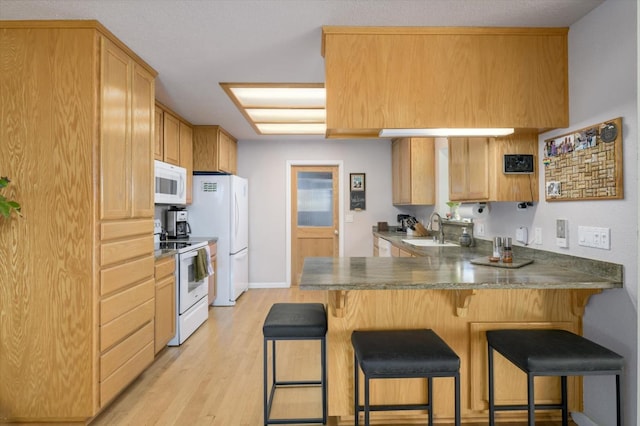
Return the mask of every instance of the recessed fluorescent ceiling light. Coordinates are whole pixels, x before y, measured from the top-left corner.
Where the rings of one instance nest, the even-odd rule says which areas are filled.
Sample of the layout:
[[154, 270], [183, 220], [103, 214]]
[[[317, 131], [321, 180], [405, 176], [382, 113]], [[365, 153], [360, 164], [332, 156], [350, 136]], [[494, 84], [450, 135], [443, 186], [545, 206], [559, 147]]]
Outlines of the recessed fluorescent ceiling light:
[[325, 123], [309, 123], [305, 124], [287, 123], [257, 123], [256, 125], [262, 134], [268, 134], [272, 135], [277, 134], [324, 134], [326, 130], [326, 126]]
[[326, 119], [325, 106], [326, 92], [323, 83], [298, 83], [286, 84], [264, 83], [219, 83], [223, 88], [258, 134], [267, 134], [271, 135], [284, 134], [326, 134]]
[[514, 133], [514, 128], [425, 128], [423, 129], [382, 129], [379, 134], [380, 137], [449, 137], [478, 136], [504, 136]]

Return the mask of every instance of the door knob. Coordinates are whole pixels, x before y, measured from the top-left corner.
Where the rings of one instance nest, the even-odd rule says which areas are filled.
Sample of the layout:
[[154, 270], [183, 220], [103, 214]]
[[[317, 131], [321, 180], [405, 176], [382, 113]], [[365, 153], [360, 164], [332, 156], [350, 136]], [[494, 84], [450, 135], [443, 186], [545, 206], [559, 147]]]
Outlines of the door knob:
[[334, 229], [334, 234], [337, 235], [339, 235], [339, 231], [336, 229], [335, 231]]

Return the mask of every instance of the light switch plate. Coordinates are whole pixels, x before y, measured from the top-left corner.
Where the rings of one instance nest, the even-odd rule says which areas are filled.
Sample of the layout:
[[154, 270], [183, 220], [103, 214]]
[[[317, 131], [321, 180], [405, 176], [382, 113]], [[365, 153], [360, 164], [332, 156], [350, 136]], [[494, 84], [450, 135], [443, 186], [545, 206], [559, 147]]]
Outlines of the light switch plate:
[[568, 248], [568, 219], [556, 219], [556, 246], [563, 248]]
[[539, 227], [535, 227], [534, 230], [534, 243], [537, 245], [541, 245], [542, 243], [542, 229]]

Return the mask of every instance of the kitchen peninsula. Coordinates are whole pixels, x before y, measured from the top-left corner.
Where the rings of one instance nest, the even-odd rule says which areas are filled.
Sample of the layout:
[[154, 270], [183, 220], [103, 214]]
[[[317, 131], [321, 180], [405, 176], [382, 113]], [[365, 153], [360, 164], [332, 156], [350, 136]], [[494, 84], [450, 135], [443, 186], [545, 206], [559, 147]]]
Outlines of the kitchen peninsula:
[[[384, 235], [394, 244], [410, 251], [415, 257], [306, 258], [299, 288], [305, 290], [326, 290], [328, 295], [328, 347], [329, 415], [348, 422], [353, 417], [353, 355], [350, 342], [351, 331], [359, 329], [430, 328], [437, 332], [461, 357], [461, 394], [463, 422], [482, 422], [487, 420], [486, 340], [485, 331], [493, 329], [516, 328], [549, 328], [566, 329], [582, 335], [582, 316], [589, 298], [605, 289], [622, 287], [622, 269], [619, 265], [559, 255], [553, 260], [540, 251], [528, 250], [529, 255], [536, 256], [533, 263], [516, 269], [510, 269], [472, 264], [470, 260], [488, 254], [486, 246], [468, 248], [443, 246], [411, 248], [399, 237]], [[418, 380], [372, 381], [372, 404], [416, 402], [426, 398], [425, 385]], [[499, 356], [496, 360], [496, 403], [519, 404], [526, 402], [526, 376]], [[451, 421], [453, 417], [453, 379], [443, 378], [434, 380], [434, 414], [437, 421]], [[557, 378], [542, 378], [536, 380], [536, 396], [539, 401], [557, 401], [559, 397], [559, 383]], [[580, 378], [569, 378], [569, 409], [582, 411], [582, 383]], [[409, 421], [416, 415], [407, 413], [374, 413], [387, 422]], [[506, 412], [498, 418], [506, 420], [526, 419], [526, 412]], [[541, 411], [540, 419], [555, 419], [559, 414], [554, 411]]]

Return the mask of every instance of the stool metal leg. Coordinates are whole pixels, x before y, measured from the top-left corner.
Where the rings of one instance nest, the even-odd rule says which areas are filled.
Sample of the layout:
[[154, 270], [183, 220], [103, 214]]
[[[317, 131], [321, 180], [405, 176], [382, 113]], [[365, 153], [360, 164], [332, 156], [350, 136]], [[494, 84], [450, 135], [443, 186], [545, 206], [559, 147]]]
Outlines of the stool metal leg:
[[359, 425], [359, 374], [358, 372], [359, 366], [357, 358], [354, 353], [354, 413], [355, 417], [354, 421], [354, 425], [357, 426]]
[[454, 376], [455, 396], [455, 426], [459, 426], [461, 425], [461, 421], [460, 398], [460, 378], [459, 373]]
[[562, 399], [561, 403], [562, 407], [562, 426], [568, 426], [568, 409], [567, 386], [567, 376], [561, 376], [561, 395]]
[[427, 404], [429, 408], [428, 411], [428, 425], [431, 426], [433, 425], [433, 381], [432, 377], [428, 377], [427, 380], [427, 385], [428, 397]]
[[495, 426], [495, 405], [493, 368], [493, 348], [488, 344], [488, 380], [489, 412], [489, 426]]
[[326, 337], [321, 339], [321, 358], [322, 390], [322, 394], [323, 424], [327, 423], [328, 414], [327, 401], [327, 380], [326, 357]]
[[535, 426], [535, 410], [534, 387], [534, 375], [528, 372], [527, 376], [528, 386], [527, 384], [528, 402], [528, 426]]
[[617, 422], [617, 426], [622, 426], [621, 400], [621, 392], [620, 375], [616, 373], [616, 408]]
[[370, 392], [369, 383], [369, 379], [365, 374], [364, 381], [364, 393], [365, 391], [364, 399], [365, 397], [364, 404], [364, 405], [365, 426], [370, 426], [370, 405], [369, 396]]
[[266, 426], [267, 424], [269, 414], [267, 393], [268, 373], [267, 367], [268, 365], [268, 343], [265, 337], [263, 345], [263, 380], [264, 402], [264, 425]]

